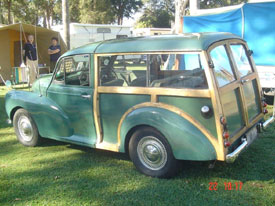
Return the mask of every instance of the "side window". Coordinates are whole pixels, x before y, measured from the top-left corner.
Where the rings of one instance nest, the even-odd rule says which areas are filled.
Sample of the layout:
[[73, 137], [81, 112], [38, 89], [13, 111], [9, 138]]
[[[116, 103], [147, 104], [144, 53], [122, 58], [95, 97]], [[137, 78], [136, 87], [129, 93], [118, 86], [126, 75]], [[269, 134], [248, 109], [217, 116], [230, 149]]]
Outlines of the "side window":
[[221, 87], [227, 84], [236, 80], [230, 63], [229, 58], [226, 51], [225, 46], [221, 45], [211, 50], [210, 55], [214, 65], [214, 71], [219, 87]]
[[246, 51], [243, 45], [230, 45], [233, 55], [233, 57], [236, 63], [239, 75], [242, 77], [243, 77], [251, 73], [252, 73], [252, 69], [247, 56], [246, 53]]
[[57, 71], [54, 79], [55, 81], [55, 83], [64, 83], [65, 78], [64, 65], [64, 60], [63, 58], [60, 62], [59, 60]]
[[88, 86], [90, 85], [89, 70], [89, 66], [90, 56], [88, 55], [76, 55], [65, 59], [64, 61], [65, 73], [65, 84], [68, 85], [73, 85]]
[[149, 85], [152, 87], [156, 87], [179, 88], [192, 88], [203, 89], [208, 88], [207, 82], [204, 69], [201, 63], [200, 54], [151, 54], [150, 57], [150, 81]]
[[111, 56], [105, 56], [99, 57], [99, 86], [121, 86], [125, 87], [129, 86], [138, 87], [144, 87], [148, 84], [146, 83], [147, 65], [147, 55], [115, 55]]

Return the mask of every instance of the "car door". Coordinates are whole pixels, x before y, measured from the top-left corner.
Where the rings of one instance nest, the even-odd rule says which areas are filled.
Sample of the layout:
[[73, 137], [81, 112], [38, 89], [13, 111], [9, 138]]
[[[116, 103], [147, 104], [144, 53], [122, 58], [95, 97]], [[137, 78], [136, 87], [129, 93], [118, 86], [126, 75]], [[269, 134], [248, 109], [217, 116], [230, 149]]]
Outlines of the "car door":
[[92, 86], [91, 77], [91, 65], [90, 63], [91, 59], [90, 55], [85, 54], [83, 55], [77, 55], [66, 57], [60, 60], [56, 68], [53, 79], [47, 91], [47, 96], [51, 99], [58, 104], [68, 118], [70, 123], [73, 130], [73, 135], [69, 137], [59, 137], [70, 141], [82, 144], [89, 145], [94, 145], [96, 141], [96, 136], [94, 124], [93, 109], [93, 96], [94, 90]]
[[248, 51], [243, 41], [233, 40], [231, 41], [220, 42], [210, 48], [209, 53], [214, 74], [219, 93], [219, 96], [221, 101], [223, 113], [227, 120], [228, 130], [230, 135], [231, 141], [234, 141], [238, 136], [256, 123], [259, 119], [261, 112], [261, 103], [257, 75], [252, 66], [252, 61], [248, 55]]

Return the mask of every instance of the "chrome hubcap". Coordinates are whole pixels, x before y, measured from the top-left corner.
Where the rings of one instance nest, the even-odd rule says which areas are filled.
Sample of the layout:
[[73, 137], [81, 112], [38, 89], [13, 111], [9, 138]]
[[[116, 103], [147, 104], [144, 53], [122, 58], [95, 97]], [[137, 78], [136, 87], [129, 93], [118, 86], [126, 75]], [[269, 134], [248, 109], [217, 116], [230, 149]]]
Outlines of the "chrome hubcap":
[[138, 156], [143, 165], [148, 168], [152, 170], [158, 170], [162, 169], [165, 165], [167, 161], [167, 154], [166, 150], [164, 146], [160, 140], [152, 136], [147, 136], [143, 138], [142, 138], [138, 144], [137, 148]]
[[32, 140], [33, 136], [33, 130], [30, 120], [25, 116], [21, 116], [18, 121], [18, 128], [20, 135], [21, 136], [23, 140], [28, 142]]

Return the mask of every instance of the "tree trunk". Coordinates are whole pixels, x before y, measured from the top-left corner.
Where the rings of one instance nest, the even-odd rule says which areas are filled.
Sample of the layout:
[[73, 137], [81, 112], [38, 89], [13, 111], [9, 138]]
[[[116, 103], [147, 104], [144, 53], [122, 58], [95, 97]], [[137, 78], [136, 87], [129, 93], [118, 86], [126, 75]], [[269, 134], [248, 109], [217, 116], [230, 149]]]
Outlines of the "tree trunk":
[[12, 24], [11, 15], [11, 0], [9, 0], [8, 2], [7, 0], [8, 12], [8, 24]]
[[47, 28], [46, 17], [46, 15], [44, 11], [43, 22], [43, 27], [46, 28]]
[[185, 15], [185, 11], [187, 4], [190, 1], [188, 0], [175, 0], [175, 19], [174, 32], [177, 34], [182, 33], [183, 27], [183, 16]]
[[69, 13], [69, 8], [68, 1], [70, 0], [62, 0], [62, 18], [63, 24], [64, 36], [64, 40], [68, 50], [70, 49], [70, 30]]
[[123, 17], [119, 16], [118, 19], [118, 25], [122, 25], [123, 23]]
[[47, 28], [50, 29], [51, 28], [50, 21], [50, 13], [48, 7], [45, 12], [46, 14], [46, 20]]
[[4, 24], [3, 10], [3, 4], [2, 0], [0, 0], [0, 24]]

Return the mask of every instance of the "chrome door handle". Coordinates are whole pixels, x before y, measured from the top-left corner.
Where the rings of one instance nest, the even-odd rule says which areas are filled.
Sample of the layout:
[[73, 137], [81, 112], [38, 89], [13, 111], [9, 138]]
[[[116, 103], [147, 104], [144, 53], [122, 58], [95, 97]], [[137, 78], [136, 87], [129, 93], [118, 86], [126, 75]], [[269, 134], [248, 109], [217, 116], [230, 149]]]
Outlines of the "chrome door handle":
[[243, 80], [242, 78], [241, 83], [243, 84], [249, 81], [249, 79]]
[[91, 95], [87, 94], [82, 94], [81, 97], [86, 99], [90, 99], [91, 97]]

